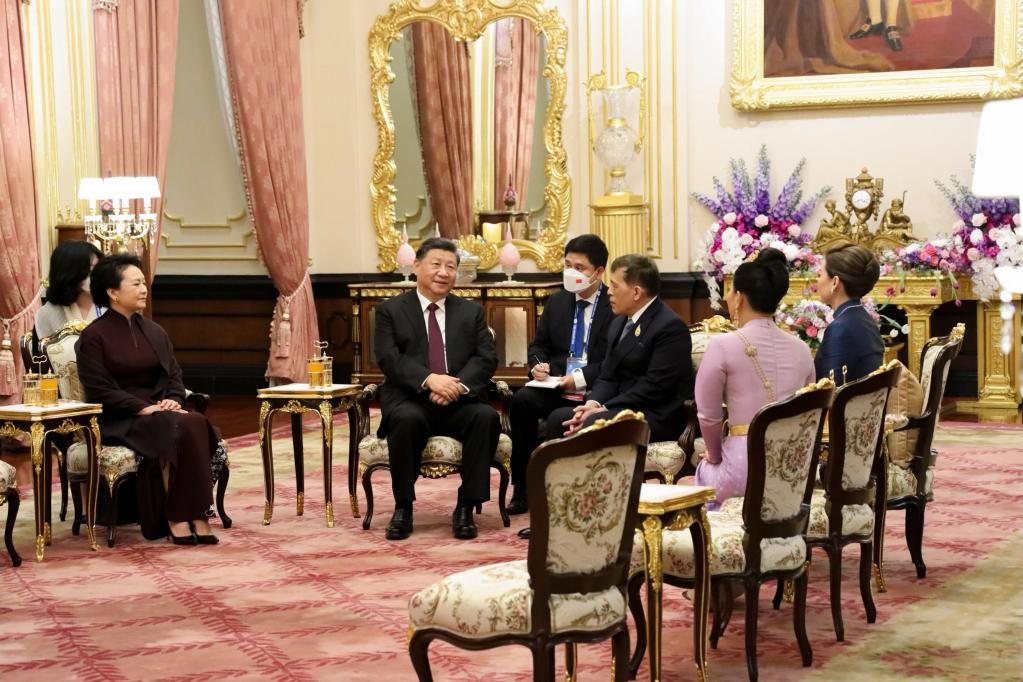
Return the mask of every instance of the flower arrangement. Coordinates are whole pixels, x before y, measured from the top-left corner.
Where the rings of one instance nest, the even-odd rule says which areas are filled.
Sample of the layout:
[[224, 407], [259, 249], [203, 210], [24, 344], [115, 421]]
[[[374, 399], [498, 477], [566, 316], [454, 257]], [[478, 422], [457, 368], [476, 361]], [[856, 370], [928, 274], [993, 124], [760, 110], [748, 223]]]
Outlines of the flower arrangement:
[[[887, 301], [879, 306], [873, 297], [864, 297], [862, 300], [863, 307], [879, 326], [885, 343], [889, 343], [893, 342], [901, 335], [909, 335], [909, 327], [908, 323], [902, 324], [882, 312], [888, 305]], [[894, 290], [890, 290], [889, 296], [894, 295]]]
[[[912, 243], [895, 251], [886, 251], [880, 258], [882, 276], [896, 275], [899, 279], [898, 293], [904, 293], [906, 275], [929, 276], [934, 278], [935, 284], [930, 291], [930, 296], [937, 297], [940, 291], [943, 279], [948, 279], [952, 285], [956, 306], [962, 306], [958, 296], [959, 284], [955, 275], [960, 271], [961, 255], [953, 239], [948, 237], [939, 236], [927, 241]], [[887, 295], [894, 296], [897, 290], [890, 287]]]
[[954, 248], [957, 270], [971, 276], [974, 291], [981, 300], [988, 300], [996, 297], [999, 287], [994, 274], [995, 267], [1002, 265], [1020, 265], [1023, 261], [1023, 229], [1021, 225], [1019, 200], [1006, 198], [986, 199], [977, 198], [956, 176], [950, 176], [950, 188], [938, 180], [934, 181], [960, 219], [953, 226], [951, 243]]
[[700, 245], [703, 256], [694, 266], [702, 269], [711, 294], [711, 306], [720, 310], [720, 294], [717, 284], [764, 248], [776, 248], [784, 253], [792, 269], [796, 271], [816, 270], [818, 259], [808, 245], [813, 236], [802, 231], [801, 225], [820, 200], [831, 190], [826, 186], [802, 203], [802, 173], [806, 162], [805, 158], [798, 163], [772, 206], [770, 198], [770, 163], [765, 145], [759, 149], [756, 174], [751, 178], [744, 159], [730, 159], [731, 193], [717, 177], [712, 178], [717, 198], [696, 191], [692, 196], [718, 218], [705, 233]]
[[831, 308], [822, 302], [808, 299], [803, 299], [793, 305], [785, 304], [780, 305], [775, 315], [775, 321], [785, 329], [796, 335], [813, 350], [819, 348], [823, 332], [833, 319], [833, 312]]

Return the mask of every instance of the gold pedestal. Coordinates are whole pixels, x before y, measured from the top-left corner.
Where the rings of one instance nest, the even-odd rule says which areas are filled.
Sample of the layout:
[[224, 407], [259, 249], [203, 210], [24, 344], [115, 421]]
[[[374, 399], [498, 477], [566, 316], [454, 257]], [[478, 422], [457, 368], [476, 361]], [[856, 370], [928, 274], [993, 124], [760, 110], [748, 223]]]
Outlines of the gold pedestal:
[[646, 254], [647, 213], [648, 207], [641, 196], [628, 193], [617, 193], [600, 196], [590, 205], [593, 218], [592, 231], [606, 243], [611, 261], [618, 256], [634, 253]]
[[1019, 378], [1021, 314], [1020, 299], [1017, 295], [1014, 299], [1014, 313], [1011, 321], [1012, 329], [1010, 336], [1014, 345], [1009, 354], [1003, 355], [1000, 348], [1003, 321], [1000, 315], [1000, 302], [977, 302], [977, 367], [978, 399], [957, 401], [956, 406], [957, 411], [981, 415], [983, 421], [1000, 422], [1016, 422], [1019, 411]]

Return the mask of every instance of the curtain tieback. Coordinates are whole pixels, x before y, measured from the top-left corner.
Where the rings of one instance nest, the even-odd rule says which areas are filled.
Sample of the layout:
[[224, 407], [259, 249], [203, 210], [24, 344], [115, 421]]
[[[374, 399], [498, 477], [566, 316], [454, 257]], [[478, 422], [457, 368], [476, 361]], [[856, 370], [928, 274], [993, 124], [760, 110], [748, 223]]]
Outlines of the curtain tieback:
[[276, 308], [277, 318], [272, 323], [271, 336], [274, 343], [275, 357], [282, 358], [290, 357], [291, 353], [292, 331], [290, 312], [290, 306], [293, 299], [303, 288], [309, 278], [308, 268], [298, 286], [289, 294], [279, 294]]
[[3, 331], [2, 340], [0, 340], [0, 396], [10, 396], [18, 393], [17, 373], [13, 350], [13, 340], [11, 336], [11, 326], [27, 314], [36, 308], [42, 293], [41, 287], [25, 307], [9, 318], [0, 318]]

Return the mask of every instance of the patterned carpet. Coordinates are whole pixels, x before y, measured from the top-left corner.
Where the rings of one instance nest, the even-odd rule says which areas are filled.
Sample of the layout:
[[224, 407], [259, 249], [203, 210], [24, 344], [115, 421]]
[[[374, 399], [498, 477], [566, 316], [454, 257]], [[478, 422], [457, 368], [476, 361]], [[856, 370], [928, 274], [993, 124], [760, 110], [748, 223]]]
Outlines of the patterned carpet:
[[[457, 480], [420, 482], [413, 537], [397, 544], [383, 540], [383, 529], [391, 510], [387, 476], [375, 478], [378, 509], [370, 532], [347, 512], [343, 455], [334, 460], [336, 528], [324, 527], [321, 471], [315, 455], [307, 456], [305, 516], [296, 518], [289, 438], [277, 429], [277, 505], [273, 525], [262, 527], [263, 499], [261, 465], [253, 436], [233, 439], [228, 510], [236, 522], [216, 547], [182, 548], [143, 540], [135, 527], [121, 527], [117, 547], [90, 553], [85, 538], [70, 535], [70, 524], [57, 522], [45, 563], [32, 561], [32, 501], [23, 502], [16, 538], [25, 563], [15, 570], [0, 559], [4, 595], [0, 602], [0, 678], [12, 680], [414, 680], [405, 645], [408, 595], [451, 572], [489, 562], [525, 557], [526, 544], [513, 534], [526, 520], [514, 516], [512, 529], [502, 529], [495, 504], [484, 507], [478, 540], [463, 543], [450, 538], [450, 514]], [[846, 642], [834, 641], [827, 598], [827, 564], [816, 554], [811, 577], [808, 630], [814, 649], [814, 668], [802, 669], [792, 632], [791, 607], [769, 608], [770, 587], [762, 593], [759, 644], [761, 679], [923, 680], [1019, 680], [1023, 666], [1019, 629], [1023, 616], [1023, 470], [1018, 429], [951, 425], [940, 429], [936, 503], [928, 508], [924, 552], [929, 577], [918, 581], [906, 552], [900, 514], [890, 516], [887, 551], [889, 593], [876, 595], [878, 623], [866, 625], [856, 586], [856, 553], [847, 551], [843, 581]], [[516, 647], [473, 653], [436, 643], [430, 650], [438, 680], [529, 680], [531, 667], [527, 650]], [[691, 679], [691, 604], [670, 587], [665, 597], [666, 680]], [[736, 616], [709, 662], [714, 680], [745, 680], [741, 617]], [[610, 647], [589, 645], [581, 648], [581, 680], [607, 680]], [[306, 432], [307, 453], [316, 453], [318, 434]], [[342, 428], [334, 452], [346, 453]]]

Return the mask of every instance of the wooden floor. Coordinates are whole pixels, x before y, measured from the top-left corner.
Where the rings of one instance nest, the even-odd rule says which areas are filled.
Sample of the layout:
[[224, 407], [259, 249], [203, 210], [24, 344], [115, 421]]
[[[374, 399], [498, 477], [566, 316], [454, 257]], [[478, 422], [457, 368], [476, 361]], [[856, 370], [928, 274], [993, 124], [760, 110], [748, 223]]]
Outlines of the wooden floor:
[[[207, 415], [213, 423], [220, 428], [225, 438], [229, 438], [256, 432], [258, 427], [258, 402], [254, 396], [216, 396], [211, 399], [208, 409]], [[976, 422], [980, 421], [977, 415], [946, 410], [942, 415], [942, 420], [968, 422]], [[945, 405], [950, 409], [956, 398], [948, 398]], [[1019, 413], [1013, 423], [1023, 423]]]

